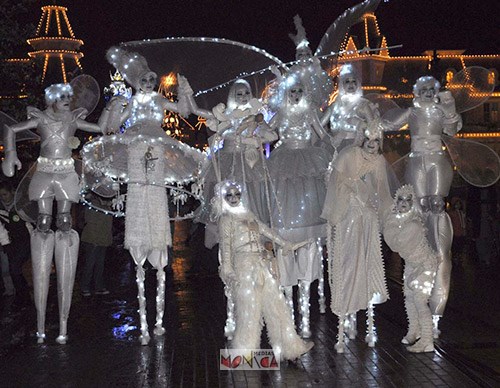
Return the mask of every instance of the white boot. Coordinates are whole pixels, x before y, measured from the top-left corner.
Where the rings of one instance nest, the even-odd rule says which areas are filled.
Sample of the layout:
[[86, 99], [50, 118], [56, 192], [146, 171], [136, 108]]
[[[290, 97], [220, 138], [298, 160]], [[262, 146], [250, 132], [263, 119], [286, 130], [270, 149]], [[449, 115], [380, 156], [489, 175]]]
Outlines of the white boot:
[[405, 289], [405, 307], [407, 315], [408, 325], [408, 331], [401, 341], [401, 343], [407, 345], [411, 345], [415, 343], [421, 336], [421, 329], [420, 329], [418, 312], [415, 304], [413, 292]]
[[430, 352], [434, 352], [433, 333], [433, 325], [431, 311], [428, 305], [428, 297], [425, 295], [415, 295], [415, 303], [418, 313], [418, 318], [421, 330], [421, 338], [413, 345], [408, 347], [408, 351], [415, 353]]

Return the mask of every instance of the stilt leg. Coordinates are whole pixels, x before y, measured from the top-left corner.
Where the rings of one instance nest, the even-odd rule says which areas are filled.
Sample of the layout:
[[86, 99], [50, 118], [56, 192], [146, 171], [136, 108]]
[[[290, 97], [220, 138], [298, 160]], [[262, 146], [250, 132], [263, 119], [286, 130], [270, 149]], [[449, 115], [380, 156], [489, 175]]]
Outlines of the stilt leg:
[[34, 230], [31, 235], [31, 249], [33, 276], [34, 300], [37, 312], [37, 331], [38, 343], [43, 343], [45, 339], [45, 319], [48, 293], [51, 267], [54, 253], [54, 231], [44, 232]]
[[163, 326], [163, 321], [165, 306], [165, 273], [164, 268], [168, 263], [168, 250], [155, 250], [149, 254], [151, 255], [147, 258], [154, 266], [157, 270], [157, 284], [156, 307], [156, 319], [154, 333], [156, 335], [162, 335], [165, 333], [165, 329]]
[[58, 298], [60, 322], [59, 336], [55, 340], [60, 344], [65, 344], [67, 340], [67, 322], [70, 310], [74, 283], [78, 258], [79, 244], [79, 236], [77, 232], [72, 229], [68, 231], [56, 231], [55, 238], [55, 259], [57, 274]]
[[319, 310], [320, 314], [325, 314], [326, 312], [326, 300], [324, 290], [324, 279], [323, 248], [318, 240], [318, 245], [320, 254], [321, 266], [321, 274], [319, 278], [318, 285]]
[[309, 304], [310, 296], [310, 282], [303, 280], [299, 280], [299, 305], [301, 316], [300, 333], [303, 338], [311, 338], [310, 321], [310, 302]]
[[367, 312], [367, 334], [365, 340], [368, 344], [369, 347], [374, 347], [376, 342], [377, 342], [377, 338], [376, 331], [374, 323], [374, 305], [370, 302]]
[[348, 332], [347, 330], [348, 338], [351, 340], [355, 339], [355, 338], [357, 334], [357, 317], [356, 313], [352, 313], [348, 315], [348, 320], [347, 318], [348, 324]]
[[143, 250], [139, 247], [131, 247], [130, 252], [136, 264], [136, 279], [138, 291], [139, 310], [141, 334], [140, 339], [142, 345], [146, 345], [149, 343], [150, 337], [148, 330], [148, 326], [146, 316], [146, 307], [145, 288], [144, 284], [145, 276], [145, 272], [143, 266], [147, 256], [147, 252], [143, 252]]
[[337, 342], [334, 347], [337, 353], [344, 353], [345, 349], [344, 330], [346, 315], [343, 315], [338, 317], [338, 329]]
[[285, 286], [287, 287], [282, 287], [282, 288], [284, 292], [286, 303], [289, 308], [292, 320], [292, 322], [295, 322], [294, 312], [293, 293], [293, 286]]

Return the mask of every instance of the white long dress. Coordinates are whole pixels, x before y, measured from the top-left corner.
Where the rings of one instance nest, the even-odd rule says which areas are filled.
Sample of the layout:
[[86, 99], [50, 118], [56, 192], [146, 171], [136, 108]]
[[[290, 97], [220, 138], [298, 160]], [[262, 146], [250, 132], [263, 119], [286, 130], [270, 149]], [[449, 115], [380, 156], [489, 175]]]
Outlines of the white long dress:
[[384, 303], [388, 297], [381, 248], [380, 220], [384, 219], [385, 212], [390, 210], [392, 202], [387, 171], [388, 165], [383, 156], [379, 154], [369, 155], [361, 147], [353, 146], [341, 151], [335, 164], [329, 182], [322, 217], [326, 219], [333, 230], [333, 237], [329, 242], [329, 279], [331, 290], [331, 310], [340, 317], [369, 307], [370, 303]]

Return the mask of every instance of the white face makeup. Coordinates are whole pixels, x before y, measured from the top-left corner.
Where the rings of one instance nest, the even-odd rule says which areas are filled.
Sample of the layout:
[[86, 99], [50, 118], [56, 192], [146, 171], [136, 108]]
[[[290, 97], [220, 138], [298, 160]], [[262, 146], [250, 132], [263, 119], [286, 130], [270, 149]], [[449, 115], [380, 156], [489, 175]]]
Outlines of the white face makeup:
[[252, 97], [252, 95], [248, 88], [243, 85], [242, 85], [235, 87], [235, 101], [237, 105], [245, 105], [249, 102]]
[[396, 208], [397, 212], [402, 214], [406, 213], [410, 211], [413, 205], [413, 197], [410, 193], [406, 195], [401, 195], [397, 197]]
[[343, 85], [345, 92], [350, 93], [354, 93], [356, 92], [358, 87], [356, 78], [351, 77], [349, 77], [344, 80], [343, 81]]
[[363, 148], [366, 152], [370, 154], [374, 154], [378, 152], [380, 148], [380, 140], [378, 139], [365, 139], [364, 143], [363, 144]]
[[436, 91], [434, 87], [430, 85], [424, 85], [419, 91], [419, 96], [423, 102], [432, 102], [436, 94]]
[[303, 88], [299, 83], [299, 85], [291, 87], [289, 91], [289, 98], [291, 103], [294, 104], [298, 104], [302, 98], [304, 94]]
[[155, 77], [151, 74], [149, 74], [142, 78], [141, 79], [139, 84], [140, 88], [143, 92], [151, 92], [153, 91], [155, 86], [156, 86], [156, 77]]
[[234, 186], [230, 186], [227, 190], [224, 198], [227, 203], [232, 207], [236, 207], [240, 205], [241, 199], [241, 192], [238, 187]]
[[296, 60], [299, 61], [307, 60], [311, 58], [312, 57], [312, 53], [310, 49], [311, 48], [304, 47], [306, 48], [298, 49], [296, 52]]
[[54, 110], [57, 111], [69, 111], [70, 109], [71, 96], [68, 94], [62, 94], [55, 102], [53, 106]]

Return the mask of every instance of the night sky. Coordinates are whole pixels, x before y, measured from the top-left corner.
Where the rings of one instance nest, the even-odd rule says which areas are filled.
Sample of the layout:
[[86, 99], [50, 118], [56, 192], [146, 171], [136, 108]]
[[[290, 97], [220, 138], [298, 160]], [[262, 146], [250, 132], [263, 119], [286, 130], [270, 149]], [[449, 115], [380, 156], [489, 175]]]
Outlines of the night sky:
[[[82, 50], [85, 56], [82, 61], [84, 70], [106, 84], [111, 66], [105, 61], [105, 51], [111, 46], [124, 41], [160, 38], [171, 36], [197, 36], [220, 37], [258, 46], [285, 61], [294, 60], [294, 43], [288, 37], [288, 33], [294, 33], [293, 16], [297, 14], [301, 15], [313, 52], [328, 27], [344, 10], [362, 1], [360, 0], [253, 0], [163, 0], [159, 1], [139, 0], [60, 0], [55, 3], [69, 7], [68, 15], [76, 36], [85, 42]], [[467, 49], [467, 53], [500, 53], [500, 0], [391, 0], [380, 4], [376, 13], [381, 31], [386, 37], [389, 45], [403, 44], [403, 48], [391, 51], [391, 55], [417, 55], [428, 49]], [[33, 10], [33, 23], [37, 23], [41, 12], [37, 5]], [[37, 4], [48, 4], [50, 0], [43, 0]]]

